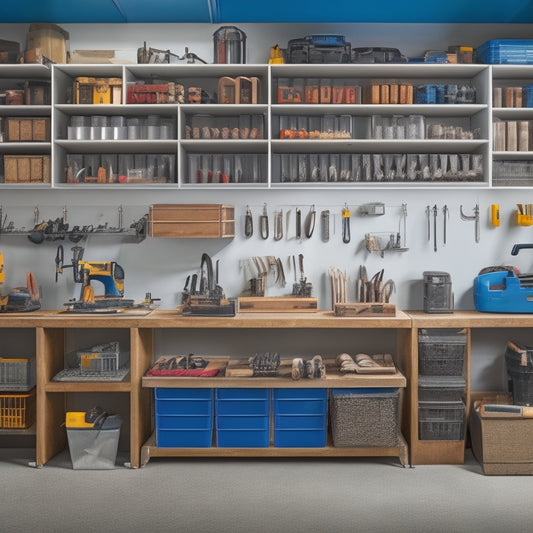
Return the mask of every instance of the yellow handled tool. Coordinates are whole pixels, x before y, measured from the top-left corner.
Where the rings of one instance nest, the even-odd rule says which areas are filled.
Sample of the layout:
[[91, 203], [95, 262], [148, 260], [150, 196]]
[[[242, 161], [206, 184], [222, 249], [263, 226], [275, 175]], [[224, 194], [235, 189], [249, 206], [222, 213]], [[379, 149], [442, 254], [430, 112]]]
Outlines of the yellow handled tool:
[[500, 221], [499, 204], [491, 204], [491, 221], [493, 226], [496, 227], [500, 226]]

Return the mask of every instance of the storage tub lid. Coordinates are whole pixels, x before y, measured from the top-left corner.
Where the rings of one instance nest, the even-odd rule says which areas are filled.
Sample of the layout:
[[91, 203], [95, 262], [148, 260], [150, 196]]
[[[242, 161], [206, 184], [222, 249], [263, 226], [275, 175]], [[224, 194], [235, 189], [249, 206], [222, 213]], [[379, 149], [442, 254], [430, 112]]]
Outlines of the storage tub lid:
[[464, 377], [458, 376], [419, 376], [419, 388], [424, 389], [439, 389], [443, 388], [456, 390], [455, 389], [461, 390], [465, 389], [466, 385], [466, 381]]

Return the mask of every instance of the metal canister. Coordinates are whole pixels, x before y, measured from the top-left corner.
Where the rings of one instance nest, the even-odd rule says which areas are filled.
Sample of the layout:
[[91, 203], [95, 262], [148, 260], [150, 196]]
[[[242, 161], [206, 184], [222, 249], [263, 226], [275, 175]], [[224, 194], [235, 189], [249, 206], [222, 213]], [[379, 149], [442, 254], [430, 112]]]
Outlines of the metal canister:
[[246, 34], [234, 26], [222, 26], [213, 34], [214, 42], [214, 63], [221, 64], [233, 64], [246, 63]]

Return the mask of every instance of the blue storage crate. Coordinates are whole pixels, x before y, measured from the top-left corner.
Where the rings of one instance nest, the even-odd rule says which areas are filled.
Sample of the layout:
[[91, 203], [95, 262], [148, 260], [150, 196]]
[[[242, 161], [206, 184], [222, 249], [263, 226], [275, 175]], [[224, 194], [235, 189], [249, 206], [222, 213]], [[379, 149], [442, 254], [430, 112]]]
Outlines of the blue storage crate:
[[213, 408], [213, 390], [209, 388], [155, 388], [155, 413], [161, 415], [188, 415], [211, 416]]
[[270, 410], [270, 389], [237, 389], [216, 389], [216, 415], [257, 415], [264, 416], [269, 414]]
[[216, 416], [216, 426], [217, 430], [250, 430], [254, 431], [259, 430], [264, 431], [269, 429], [269, 416], [251, 416], [243, 415], [241, 416]]
[[216, 441], [218, 447], [242, 448], [246, 447], [268, 447], [270, 443], [270, 389], [221, 388], [216, 390], [215, 410], [216, 414]]
[[322, 447], [326, 446], [327, 430], [327, 389], [323, 388], [311, 389], [273, 389], [274, 431], [274, 447]]
[[157, 430], [156, 435], [156, 443], [158, 447], [191, 448], [202, 448], [211, 447], [212, 443], [212, 430], [187, 430]]
[[155, 388], [155, 410], [156, 432], [156, 443], [158, 447], [208, 447], [212, 446], [213, 420], [213, 390], [209, 388]]
[[269, 430], [224, 430], [218, 429], [216, 433], [217, 437], [217, 446], [221, 448], [258, 448], [269, 447]]
[[486, 41], [476, 49], [478, 58], [482, 63], [489, 64], [517, 64], [524, 65], [533, 64], [533, 40], [522, 40], [500, 39]]

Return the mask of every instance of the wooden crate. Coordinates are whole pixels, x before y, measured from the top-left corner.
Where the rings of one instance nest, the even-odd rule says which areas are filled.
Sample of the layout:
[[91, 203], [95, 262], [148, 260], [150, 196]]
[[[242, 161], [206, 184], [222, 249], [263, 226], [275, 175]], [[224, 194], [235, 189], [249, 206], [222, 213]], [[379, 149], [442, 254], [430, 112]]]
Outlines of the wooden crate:
[[316, 312], [318, 309], [318, 302], [317, 298], [309, 297], [287, 296], [279, 297], [238, 297], [238, 312], [243, 313], [254, 312], [258, 313], [271, 312]]
[[50, 142], [50, 118], [46, 117], [40, 118], [27, 118], [7, 117], [6, 121], [7, 123], [6, 128], [7, 140], [13, 142], [32, 142], [36, 141], [43, 142]]
[[25, 183], [29, 182], [50, 183], [50, 156], [46, 155], [28, 155], [24, 156], [14, 155], [4, 155], [4, 173], [5, 183]]
[[234, 237], [235, 231], [234, 207], [220, 204], [158, 204], [150, 206], [149, 214], [149, 236], [154, 237], [193, 238], [223, 238]]

